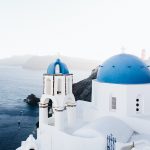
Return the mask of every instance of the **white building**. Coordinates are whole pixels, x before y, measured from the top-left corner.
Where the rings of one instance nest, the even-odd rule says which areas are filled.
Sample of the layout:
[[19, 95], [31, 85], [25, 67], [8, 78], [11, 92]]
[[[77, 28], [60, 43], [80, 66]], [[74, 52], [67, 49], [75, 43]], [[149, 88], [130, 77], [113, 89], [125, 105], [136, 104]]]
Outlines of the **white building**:
[[[150, 72], [146, 65], [138, 58], [132, 55], [126, 54], [120, 54], [115, 56], [114, 56], [104, 62], [99, 68], [97, 79], [93, 80], [92, 85], [92, 98], [91, 102], [79, 101], [75, 102], [75, 99], [72, 93], [72, 87], [73, 75], [69, 73], [67, 66], [59, 60], [59, 59], [48, 67], [47, 74], [44, 75], [44, 88], [39, 107], [39, 128], [37, 132], [37, 139], [35, 140], [31, 135], [26, 141], [22, 142], [21, 147], [16, 150], [85, 150], [114, 150], [113, 147], [117, 150], [129, 150], [133, 149], [142, 150], [150, 150]], [[53, 104], [53, 116], [48, 119], [48, 102], [51, 100]], [[110, 137], [111, 133], [114, 137]]]

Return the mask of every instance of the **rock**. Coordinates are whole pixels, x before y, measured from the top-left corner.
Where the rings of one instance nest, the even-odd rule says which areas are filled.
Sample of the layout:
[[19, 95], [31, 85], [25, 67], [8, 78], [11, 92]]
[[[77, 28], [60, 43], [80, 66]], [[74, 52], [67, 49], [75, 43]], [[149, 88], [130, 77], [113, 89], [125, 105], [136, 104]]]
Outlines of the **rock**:
[[73, 85], [73, 93], [75, 97], [76, 100], [80, 100], [89, 101], [89, 102], [91, 101], [92, 85], [92, 80], [95, 79], [96, 79], [97, 74], [98, 70], [98, 66], [97, 68], [93, 69], [91, 75], [87, 78], [74, 84]]
[[28, 104], [33, 106], [37, 105], [40, 101], [41, 100], [34, 95], [35, 94], [32, 94], [28, 95], [26, 99], [23, 100]]

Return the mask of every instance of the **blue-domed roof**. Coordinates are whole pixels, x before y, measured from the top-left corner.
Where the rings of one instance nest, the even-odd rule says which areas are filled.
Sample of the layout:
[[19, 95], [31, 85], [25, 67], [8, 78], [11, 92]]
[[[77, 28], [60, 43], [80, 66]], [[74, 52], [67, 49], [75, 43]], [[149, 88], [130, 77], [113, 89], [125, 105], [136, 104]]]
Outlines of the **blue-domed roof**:
[[56, 74], [56, 67], [58, 64], [59, 68], [59, 73], [62, 74], [69, 74], [69, 71], [66, 65], [65, 63], [64, 65], [63, 61], [62, 63], [60, 59], [57, 59], [55, 62], [49, 65], [47, 70], [47, 74], [54, 75], [52, 74]]
[[102, 82], [108, 83], [123, 84], [139, 84], [150, 83], [150, 71], [144, 62], [137, 57], [133, 55], [127, 54], [120, 54], [112, 57], [107, 60], [100, 66], [99, 65], [99, 70], [97, 76], [97, 81]]

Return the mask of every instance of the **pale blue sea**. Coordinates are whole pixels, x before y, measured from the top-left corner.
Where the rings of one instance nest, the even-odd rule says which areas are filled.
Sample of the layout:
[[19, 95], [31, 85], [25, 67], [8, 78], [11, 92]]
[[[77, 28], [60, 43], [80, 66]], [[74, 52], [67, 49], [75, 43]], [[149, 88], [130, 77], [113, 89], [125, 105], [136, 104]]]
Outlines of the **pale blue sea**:
[[[36, 127], [35, 125], [38, 120], [38, 107], [33, 107], [29, 106], [23, 101], [28, 95], [32, 93], [36, 95], [38, 97], [40, 97], [42, 93], [43, 73], [45, 73], [45, 71], [37, 71], [25, 70], [20, 67], [4, 67], [0, 66], [0, 150], [14, 150], [18, 147], [20, 146], [21, 142], [22, 141], [26, 139], [30, 133], [33, 133], [35, 137], [36, 135]], [[74, 81], [76, 82], [86, 77], [91, 73], [87, 71], [75, 71], [72, 73], [75, 73], [74, 77]], [[18, 121], [21, 121], [21, 126], [19, 129], [18, 126]]]

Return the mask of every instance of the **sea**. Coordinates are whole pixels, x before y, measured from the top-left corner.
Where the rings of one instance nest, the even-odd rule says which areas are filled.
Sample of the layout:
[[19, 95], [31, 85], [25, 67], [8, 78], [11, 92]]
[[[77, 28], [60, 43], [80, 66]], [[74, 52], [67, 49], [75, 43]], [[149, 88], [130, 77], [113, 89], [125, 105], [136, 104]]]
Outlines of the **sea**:
[[[29, 106], [29, 105], [24, 102], [24, 100], [28, 95], [32, 93], [39, 97], [42, 95], [43, 87], [43, 74], [46, 73], [46, 70], [39, 70], [41, 71], [24, 69], [21, 67], [15, 66], [0, 66], [0, 150], [14, 150], [20, 146], [22, 141], [26, 140], [26, 138], [30, 135], [28, 134], [33, 134], [36, 138], [36, 124], [38, 121], [39, 110], [38, 107]], [[77, 82], [89, 76], [90, 75], [90, 71], [75, 70], [69, 71], [74, 74], [74, 82]], [[18, 122], [20, 122], [20, 125], [18, 125]]]

